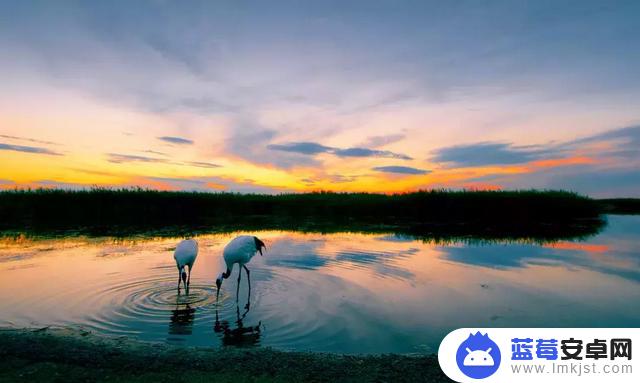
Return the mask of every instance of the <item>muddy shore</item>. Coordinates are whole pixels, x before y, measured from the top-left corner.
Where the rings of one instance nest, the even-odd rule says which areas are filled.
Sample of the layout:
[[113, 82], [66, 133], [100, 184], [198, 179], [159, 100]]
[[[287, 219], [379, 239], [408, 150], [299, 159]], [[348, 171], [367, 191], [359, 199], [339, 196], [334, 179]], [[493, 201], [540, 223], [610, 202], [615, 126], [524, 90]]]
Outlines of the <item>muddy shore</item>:
[[181, 347], [135, 341], [127, 338], [105, 338], [80, 330], [46, 328], [42, 329], [0, 329], [0, 382], [71, 382], [80, 381], [121, 382], [125, 381], [140, 382], [318, 382], [450, 382], [440, 370], [436, 356], [413, 356], [391, 355], [359, 356], [279, 351], [268, 348], [239, 349], [235, 348], [213, 349]]

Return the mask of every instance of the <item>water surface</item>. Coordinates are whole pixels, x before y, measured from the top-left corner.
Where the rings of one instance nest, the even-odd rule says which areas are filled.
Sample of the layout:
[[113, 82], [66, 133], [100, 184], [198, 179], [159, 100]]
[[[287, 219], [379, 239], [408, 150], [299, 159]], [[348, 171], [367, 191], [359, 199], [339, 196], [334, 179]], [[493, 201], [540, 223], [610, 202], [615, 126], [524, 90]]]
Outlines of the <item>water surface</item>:
[[270, 231], [253, 233], [268, 243], [265, 257], [255, 256], [250, 264], [252, 288], [248, 307], [246, 273], [242, 277], [240, 295], [236, 304], [237, 267], [222, 288], [220, 304], [215, 305], [215, 276], [222, 270], [221, 250], [236, 233], [197, 236], [201, 251], [193, 271], [190, 295], [176, 294], [177, 272], [171, 253], [180, 238], [138, 238], [124, 239], [73, 237], [41, 240], [5, 239], [0, 244], [0, 326], [30, 327], [71, 326], [110, 336], [128, 336], [148, 341], [211, 347], [264, 345], [282, 349], [356, 353], [433, 353], [444, 335], [457, 327], [631, 327], [640, 324], [640, 216], [610, 216], [605, 231], [582, 242], [526, 243], [429, 242], [391, 234], [329, 234]]

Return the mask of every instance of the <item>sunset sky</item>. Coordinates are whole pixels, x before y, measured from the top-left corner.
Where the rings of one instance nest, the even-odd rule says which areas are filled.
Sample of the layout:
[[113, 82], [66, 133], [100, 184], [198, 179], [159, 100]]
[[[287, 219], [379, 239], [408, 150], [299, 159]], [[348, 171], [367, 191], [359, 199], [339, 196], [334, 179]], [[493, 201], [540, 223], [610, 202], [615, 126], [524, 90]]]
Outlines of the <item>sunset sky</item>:
[[279, 193], [321, 190], [395, 192], [437, 188], [513, 189], [518, 188], [569, 189], [597, 197], [620, 196], [640, 197], [640, 1], [374, 1], [0, 1], [0, 188], [45, 187], [139, 186], [157, 189]]

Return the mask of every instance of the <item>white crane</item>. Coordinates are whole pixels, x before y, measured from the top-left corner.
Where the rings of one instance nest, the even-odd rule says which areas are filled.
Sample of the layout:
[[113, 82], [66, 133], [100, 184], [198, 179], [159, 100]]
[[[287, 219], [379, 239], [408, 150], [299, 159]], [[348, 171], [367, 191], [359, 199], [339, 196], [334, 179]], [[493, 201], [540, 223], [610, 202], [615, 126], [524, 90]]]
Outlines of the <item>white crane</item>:
[[[190, 275], [198, 253], [198, 244], [196, 240], [192, 239], [180, 241], [174, 252], [174, 257], [179, 272], [178, 285], [178, 294], [180, 291], [180, 286], [181, 278], [183, 282], [188, 295], [188, 290], [190, 283]], [[188, 277], [185, 269], [188, 265]]]
[[[267, 249], [263, 241], [254, 236], [244, 235], [235, 238], [226, 245], [223, 251], [223, 256], [226, 266], [226, 272], [220, 273], [216, 280], [217, 292], [217, 300], [223, 280], [230, 277], [234, 264], [239, 264], [237, 292], [236, 293], [236, 302], [238, 298], [239, 289], [243, 267], [246, 272], [248, 280], [249, 296], [251, 291], [250, 276], [250, 272], [246, 265], [258, 251], [262, 257], [262, 249]], [[247, 307], [250, 305], [247, 302]]]

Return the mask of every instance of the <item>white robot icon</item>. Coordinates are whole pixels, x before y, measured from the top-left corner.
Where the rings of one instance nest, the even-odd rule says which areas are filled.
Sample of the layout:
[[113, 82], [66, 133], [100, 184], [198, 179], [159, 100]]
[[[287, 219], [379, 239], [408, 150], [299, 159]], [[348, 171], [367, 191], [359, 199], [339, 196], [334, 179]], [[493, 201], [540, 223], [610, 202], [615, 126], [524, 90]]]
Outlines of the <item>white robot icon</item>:
[[486, 350], [473, 350], [473, 351], [466, 347], [467, 354], [463, 362], [463, 366], [494, 366], [494, 362], [493, 357], [489, 354], [492, 349], [491, 347]]

